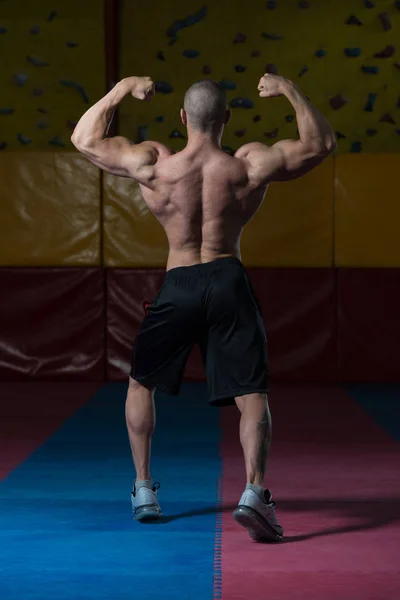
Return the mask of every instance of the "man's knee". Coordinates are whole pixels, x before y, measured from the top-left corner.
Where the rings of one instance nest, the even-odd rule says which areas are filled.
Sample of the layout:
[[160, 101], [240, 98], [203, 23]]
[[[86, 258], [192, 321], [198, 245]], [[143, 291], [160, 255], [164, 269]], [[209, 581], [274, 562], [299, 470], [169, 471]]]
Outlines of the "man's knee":
[[264, 407], [266, 411], [269, 411], [268, 401], [268, 397], [267, 393], [250, 393], [252, 394], [247, 394], [240, 396], [236, 396], [235, 399], [236, 404], [241, 413], [244, 409], [251, 406], [255, 408], [256, 406], [260, 407]]
[[133, 393], [148, 392], [153, 393], [154, 389], [154, 386], [151, 386], [145, 385], [139, 382], [130, 376], [129, 378], [128, 395], [129, 393]]

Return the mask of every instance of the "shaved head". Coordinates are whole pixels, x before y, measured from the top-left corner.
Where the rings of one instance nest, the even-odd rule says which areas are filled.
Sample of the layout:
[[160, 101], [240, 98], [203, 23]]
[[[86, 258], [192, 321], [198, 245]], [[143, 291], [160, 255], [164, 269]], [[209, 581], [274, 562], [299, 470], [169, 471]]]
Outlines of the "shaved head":
[[226, 95], [224, 91], [217, 82], [209, 79], [204, 79], [195, 83], [187, 90], [184, 100], [184, 109], [186, 113], [188, 122], [195, 130], [208, 131], [220, 127], [224, 124], [226, 116], [227, 100]]

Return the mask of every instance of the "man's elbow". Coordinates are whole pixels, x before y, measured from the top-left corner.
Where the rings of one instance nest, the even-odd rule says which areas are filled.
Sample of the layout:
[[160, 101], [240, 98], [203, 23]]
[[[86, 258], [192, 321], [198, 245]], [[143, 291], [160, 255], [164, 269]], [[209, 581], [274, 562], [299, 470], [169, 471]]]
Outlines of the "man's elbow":
[[335, 135], [332, 134], [326, 141], [325, 144], [325, 151], [327, 155], [329, 155], [333, 153], [336, 149], [337, 147], [337, 143]]
[[327, 135], [323, 141], [322, 139], [322, 143], [319, 149], [319, 153], [324, 156], [328, 156], [334, 152], [336, 150], [337, 144], [335, 134], [334, 136], [333, 131], [331, 135]]
[[335, 151], [336, 147], [336, 140], [334, 136], [326, 139], [318, 141], [318, 142], [313, 144], [309, 150], [315, 159], [323, 160]]
[[71, 141], [77, 150], [82, 153], [88, 155], [92, 155], [96, 154], [99, 144], [96, 144], [95, 141], [86, 135], [82, 135], [75, 131], [74, 132], [71, 137]]
[[74, 145], [76, 149], [81, 150], [84, 146], [84, 141], [78, 132], [75, 130], [71, 136], [71, 141], [73, 145]]
[[80, 134], [75, 130], [72, 135], [71, 137], [71, 141], [77, 150], [82, 151], [82, 152], [89, 147], [89, 140], [85, 137]]

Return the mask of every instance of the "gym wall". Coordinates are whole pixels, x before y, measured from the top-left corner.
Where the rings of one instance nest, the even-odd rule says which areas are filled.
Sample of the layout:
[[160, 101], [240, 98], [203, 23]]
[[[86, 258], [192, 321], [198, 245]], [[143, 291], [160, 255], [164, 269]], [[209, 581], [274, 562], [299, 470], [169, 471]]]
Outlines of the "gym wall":
[[[257, 216], [246, 228], [242, 241], [242, 255], [260, 299], [270, 345], [272, 379], [283, 381], [399, 380], [400, 358], [394, 345], [400, 331], [400, 212], [396, 176], [400, 163], [399, 52], [394, 46], [400, 20], [398, 2], [327, 1], [252, 1], [250, 10], [240, 2], [200, 4], [178, 0], [154, 4], [120, 1], [120, 75], [152, 75], [159, 91], [151, 105], [128, 98], [121, 104], [120, 131], [135, 141], [154, 138], [177, 150], [185, 145], [185, 132], [178, 115], [186, 87], [199, 78], [210, 77], [223, 82], [234, 113], [223, 140], [228, 152], [253, 139], [270, 143], [297, 135], [294, 114], [286, 99], [261, 100], [255, 91], [260, 76], [268, 70], [293, 79], [330, 120], [338, 136], [338, 152], [306, 177], [286, 184], [273, 184]], [[105, 34], [102, 2], [44, 1], [25, 11], [17, 10], [11, 0], [0, 2], [0, 49], [8, 60], [2, 83], [0, 146], [0, 288], [0, 378], [117, 379], [127, 377], [131, 343], [143, 316], [142, 301], [151, 301], [161, 283], [167, 255], [167, 241], [161, 227], [148, 210], [135, 183], [104, 174], [70, 149], [69, 134], [80, 115], [106, 91], [103, 43]], [[204, 378], [199, 354], [194, 351], [185, 374], [190, 378]]]

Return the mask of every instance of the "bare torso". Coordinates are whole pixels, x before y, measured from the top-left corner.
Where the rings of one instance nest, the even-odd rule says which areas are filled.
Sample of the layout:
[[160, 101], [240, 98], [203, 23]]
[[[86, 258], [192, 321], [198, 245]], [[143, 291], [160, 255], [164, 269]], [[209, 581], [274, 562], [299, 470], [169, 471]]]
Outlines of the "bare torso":
[[192, 150], [187, 148], [176, 154], [171, 154], [163, 146], [157, 162], [153, 190], [141, 184], [142, 195], [148, 206], [165, 230], [169, 244], [169, 252], [167, 270], [177, 267], [209, 262], [219, 258], [233, 256], [240, 259], [240, 239], [242, 231], [261, 205], [267, 186], [256, 190], [251, 190], [248, 181], [248, 177], [242, 161], [225, 153], [214, 146]]

